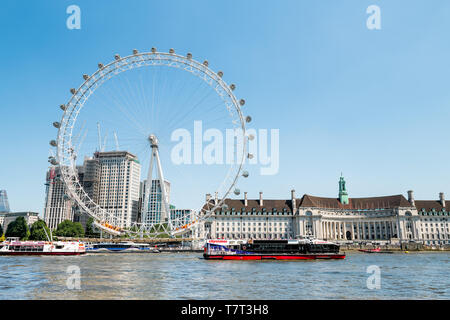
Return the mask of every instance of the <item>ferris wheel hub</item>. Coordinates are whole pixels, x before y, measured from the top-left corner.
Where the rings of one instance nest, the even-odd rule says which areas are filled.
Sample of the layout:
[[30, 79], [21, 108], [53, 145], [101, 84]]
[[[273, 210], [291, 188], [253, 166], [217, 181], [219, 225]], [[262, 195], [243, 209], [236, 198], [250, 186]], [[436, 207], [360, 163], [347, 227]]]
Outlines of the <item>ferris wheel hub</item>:
[[150, 143], [152, 148], [154, 147], [158, 147], [158, 141], [157, 137], [153, 134], [149, 135], [148, 139]]

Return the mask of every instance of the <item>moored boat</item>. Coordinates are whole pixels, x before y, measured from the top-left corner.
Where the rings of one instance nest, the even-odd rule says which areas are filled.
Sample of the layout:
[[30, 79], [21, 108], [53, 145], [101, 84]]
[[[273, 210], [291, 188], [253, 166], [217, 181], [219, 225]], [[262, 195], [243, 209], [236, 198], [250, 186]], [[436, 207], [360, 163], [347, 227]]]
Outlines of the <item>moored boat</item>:
[[152, 247], [148, 244], [143, 244], [131, 242], [120, 242], [118, 243], [95, 243], [88, 245], [86, 249], [88, 253], [146, 253], [144, 252], [151, 253], [157, 253], [161, 252], [157, 249]]
[[86, 252], [84, 243], [74, 241], [70, 242], [62, 241], [21, 241], [17, 238], [9, 238], [0, 244], [0, 255], [69, 255], [80, 255]]
[[358, 251], [366, 253], [377, 253], [381, 252], [381, 248], [379, 247], [372, 249], [358, 249]]
[[328, 259], [345, 259], [345, 253], [339, 253], [340, 245], [325, 241], [313, 239], [289, 240], [226, 240], [218, 239], [216, 240], [209, 240], [205, 243], [203, 258], [210, 260], [305, 260]]
[[382, 251], [380, 247], [378, 247], [374, 249], [358, 249], [358, 251], [366, 253], [394, 253], [393, 251], [383, 250]]

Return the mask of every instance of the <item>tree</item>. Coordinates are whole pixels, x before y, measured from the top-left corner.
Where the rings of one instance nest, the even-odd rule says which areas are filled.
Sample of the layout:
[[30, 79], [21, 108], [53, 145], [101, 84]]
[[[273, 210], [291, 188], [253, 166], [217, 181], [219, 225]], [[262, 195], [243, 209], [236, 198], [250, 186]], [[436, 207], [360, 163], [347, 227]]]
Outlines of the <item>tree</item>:
[[4, 226], [0, 225], [0, 242], [6, 241], [5, 240], [5, 236], [4, 232], [3, 227]]
[[93, 227], [94, 220], [91, 216], [87, 221], [86, 224], [85, 235], [89, 237], [96, 236], [100, 235], [99, 234], [99, 233], [95, 231]]
[[5, 236], [8, 237], [18, 237], [23, 240], [24, 240], [28, 239], [29, 233], [29, 231], [28, 226], [24, 217], [17, 217], [16, 220], [8, 224], [7, 230]]
[[[47, 236], [50, 237], [50, 230], [47, 226], [45, 222], [43, 220], [39, 220], [34, 223], [33, 224], [30, 229], [30, 235], [29, 239], [32, 240], [48, 240]], [[48, 234], [46, 236], [45, 230]]]
[[77, 222], [75, 223], [69, 220], [64, 220], [58, 225], [57, 229], [54, 233], [55, 235], [65, 237], [83, 237], [84, 235], [84, 231], [82, 226], [81, 223]]

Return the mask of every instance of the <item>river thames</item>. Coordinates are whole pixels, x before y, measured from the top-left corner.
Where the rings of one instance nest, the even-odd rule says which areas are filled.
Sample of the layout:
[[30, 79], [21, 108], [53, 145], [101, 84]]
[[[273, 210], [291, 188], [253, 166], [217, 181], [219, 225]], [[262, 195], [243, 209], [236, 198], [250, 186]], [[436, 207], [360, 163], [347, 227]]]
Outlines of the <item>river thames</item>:
[[[348, 253], [346, 260], [294, 261], [210, 261], [199, 259], [202, 253], [164, 253], [88, 254], [83, 256], [69, 257], [0, 257], [0, 299], [206, 299], [418, 299], [450, 299], [449, 252], [421, 253], [372, 254]], [[367, 280], [372, 274], [367, 272], [367, 266], [379, 266], [381, 273], [381, 289], [368, 289]], [[80, 272], [80, 289], [68, 289], [68, 278], [74, 275], [67, 271], [76, 269]]]

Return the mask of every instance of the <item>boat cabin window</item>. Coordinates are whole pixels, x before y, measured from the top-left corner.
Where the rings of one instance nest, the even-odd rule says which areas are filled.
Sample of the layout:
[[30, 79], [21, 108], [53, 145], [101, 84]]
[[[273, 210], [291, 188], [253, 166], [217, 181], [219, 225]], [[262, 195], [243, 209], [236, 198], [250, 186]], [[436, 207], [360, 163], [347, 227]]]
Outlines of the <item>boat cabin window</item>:
[[15, 246], [10, 246], [10, 249], [14, 251], [25, 252], [39, 252], [43, 251], [43, 246], [24, 245], [13, 245]]

